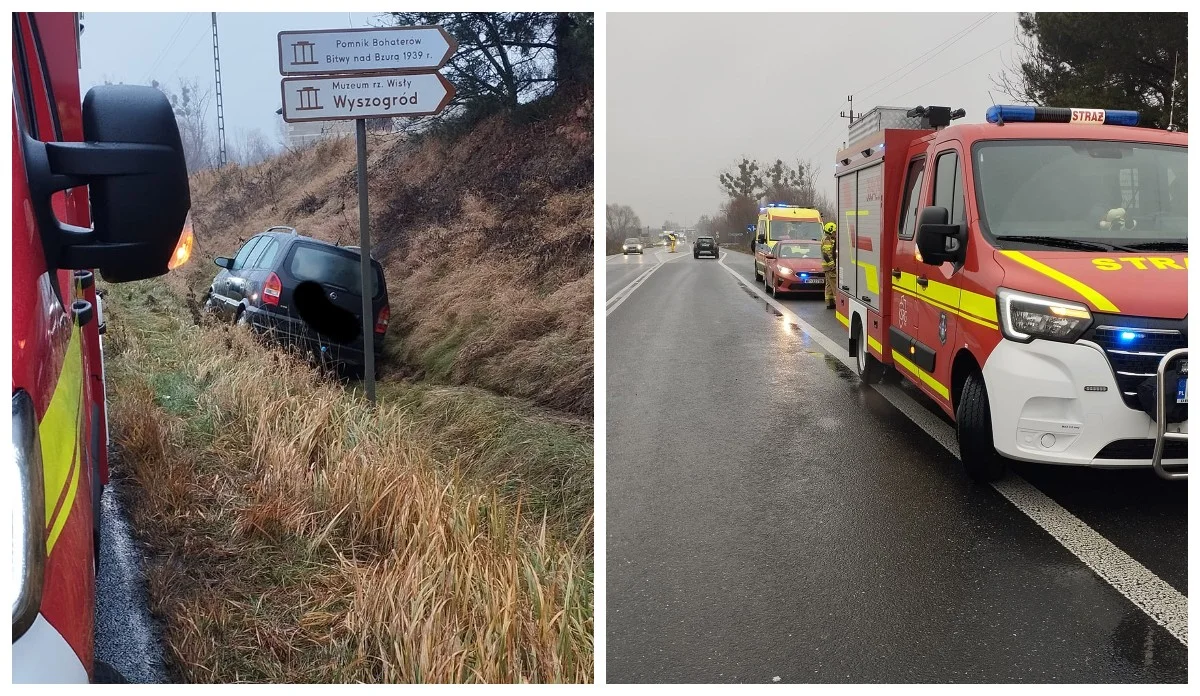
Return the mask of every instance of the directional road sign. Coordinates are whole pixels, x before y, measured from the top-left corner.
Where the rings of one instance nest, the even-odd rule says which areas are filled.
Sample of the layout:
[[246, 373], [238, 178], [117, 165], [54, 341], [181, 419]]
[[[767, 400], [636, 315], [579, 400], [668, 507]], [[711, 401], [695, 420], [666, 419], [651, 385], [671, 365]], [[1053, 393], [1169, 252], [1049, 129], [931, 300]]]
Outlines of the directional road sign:
[[430, 71], [442, 68], [457, 49], [457, 42], [439, 26], [403, 26], [401, 27], [296, 31], [283, 31], [278, 34], [279, 67], [281, 75], [348, 74], [393, 71]]
[[454, 96], [455, 88], [439, 73], [390, 73], [354, 76], [299, 78], [286, 78], [281, 81], [283, 102], [283, 117], [286, 122], [296, 122], [432, 115], [440, 112]]

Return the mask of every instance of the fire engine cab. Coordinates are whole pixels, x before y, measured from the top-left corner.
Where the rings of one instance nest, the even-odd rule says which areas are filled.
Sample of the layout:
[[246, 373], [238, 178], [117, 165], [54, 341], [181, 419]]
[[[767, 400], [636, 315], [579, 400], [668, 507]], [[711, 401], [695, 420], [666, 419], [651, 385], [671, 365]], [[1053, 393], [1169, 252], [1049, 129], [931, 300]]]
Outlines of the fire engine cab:
[[170, 104], [162, 93], [150, 87], [115, 85], [94, 88], [80, 101], [79, 58], [79, 17], [74, 13], [13, 13], [13, 177], [12, 292], [13, 330], [12, 451], [12, 530], [13, 682], [87, 682], [95, 675], [93, 635], [100, 493], [108, 478], [107, 439], [101, 335], [105, 328], [96, 287], [96, 271], [108, 283], [155, 277], [186, 261], [191, 249], [188, 180], [180, 137]]
[[1151, 467], [1165, 478], [1185, 478], [1187, 425], [1187, 134], [1137, 127], [1138, 112], [998, 105], [987, 110], [986, 123], [950, 125], [965, 113], [945, 107], [919, 107], [866, 124], [894, 126], [857, 131], [837, 157], [835, 173], [839, 238], [837, 316], [848, 331], [848, 347], [863, 381], [872, 383], [891, 370], [906, 378], [955, 421], [962, 463], [971, 476], [988, 481], [1004, 476], [1007, 460], [1100, 467]]

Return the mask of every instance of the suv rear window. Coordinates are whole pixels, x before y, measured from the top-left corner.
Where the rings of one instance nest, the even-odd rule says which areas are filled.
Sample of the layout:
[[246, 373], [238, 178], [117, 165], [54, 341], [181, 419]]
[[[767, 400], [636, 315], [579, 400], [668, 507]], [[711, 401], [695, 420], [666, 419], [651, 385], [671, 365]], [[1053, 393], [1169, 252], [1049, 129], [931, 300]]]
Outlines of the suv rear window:
[[[342, 289], [357, 292], [361, 286], [360, 264], [361, 258], [357, 253], [301, 244], [297, 246], [291, 257], [288, 270], [297, 281], [310, 280]], [[378, 262], [372, 261], [373, 277], [372, 297], [378, 296], [382, 285]]]

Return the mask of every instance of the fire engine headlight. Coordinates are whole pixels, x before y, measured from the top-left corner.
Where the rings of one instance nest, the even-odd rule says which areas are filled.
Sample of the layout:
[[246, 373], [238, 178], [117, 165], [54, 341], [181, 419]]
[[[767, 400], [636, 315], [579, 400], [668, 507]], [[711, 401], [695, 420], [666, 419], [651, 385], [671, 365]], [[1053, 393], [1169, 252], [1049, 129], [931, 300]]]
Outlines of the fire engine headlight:
[[1005, 337], [1011, 340], [1026, 343], [1036, 339], [1041, 339], [1073, 343], [1091, 324], [1091, 314], [1087, 307], [1077, 303], [1000, 288], [997, 293], [998, 311], [1002, 331]]
[[11, 593], [13, 616], [13, 641], [17, 640], [32, 625], [38, 614], [41, 602], [45, 560], [45, 508], [44, 485], [37, 418], [32, 400], [24, 390], [19, 390], [12, 398], [13, 421], [9, 488], [11, 493], [12, 516], [12, 578]]
[[779, 272], [781, 275], [788, 276], [794, 273], [792, 269], [785, 267], [779, 267]]

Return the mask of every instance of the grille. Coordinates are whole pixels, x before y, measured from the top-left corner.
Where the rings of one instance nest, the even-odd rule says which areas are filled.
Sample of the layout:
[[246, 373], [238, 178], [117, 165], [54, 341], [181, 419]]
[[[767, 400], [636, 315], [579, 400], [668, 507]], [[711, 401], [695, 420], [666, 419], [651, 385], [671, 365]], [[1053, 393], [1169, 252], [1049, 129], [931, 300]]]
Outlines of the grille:
[[[1095, 326], [1084, 334], [1083, 339], [1092, 341], [1103, 348], [1115, 375], [1117, 384], [1126, 405], [1135, 410], [1142, 410], [1137, 393], [1138, 385], [1155, 376], [1160, 361], [1165, 354], [1174, 349], [1187, 347], [1186, 329], [1171, 328], [1167, 326], [1186, 326], [1184, 320], [1174, 321], [1143, 320], [1122, 322], [1119, 326], [1110, 324]], [[1120, 335], [1127, 331], [1135, 332], [1143, 336], [1133, 341], [1122, 341]]]
[[[1096, 459], [1151, 459], [1153, 455], [1154, 439], [1122, 439], [1108, 444], [1096, 455]], [[1182, 459], [1187, 459], [1187, 441], [1167, 440], [1164, 445], [1163, 460]]]

